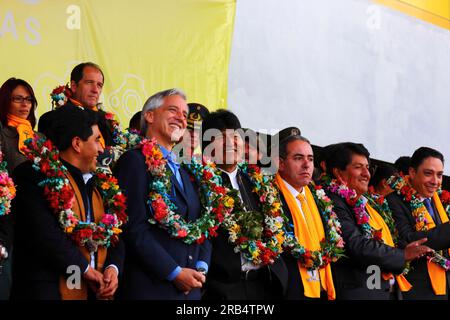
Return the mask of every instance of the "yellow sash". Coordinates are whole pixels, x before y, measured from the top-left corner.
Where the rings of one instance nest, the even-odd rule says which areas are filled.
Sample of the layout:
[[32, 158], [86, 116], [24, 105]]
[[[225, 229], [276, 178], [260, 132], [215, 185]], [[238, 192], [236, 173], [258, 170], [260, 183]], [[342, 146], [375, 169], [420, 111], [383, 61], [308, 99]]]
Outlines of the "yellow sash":
[[[435, 294], [438, 295], [445, 295], [446, 291], [446, 272], [443, 268], [429, 260], [427, 263], [428, 274]], [[449, 221], [448, 217], [444, 208], [436, 192], [435, 192], [433, 196], [433, 200], [435, 205], [437, 209], [442, 223], [445, 223]], [[428, 229], [436, 228], [436, 226], [431, 216], [428, 212], [424, 215], [428, 222], [427, 225]], [[450, 248], [449, 251], [450, 254]]]
[[[76, 100], [72, 98], [70, 98], [70, 101], [75, 105], [84, 108], [86, 108], [86, 106], [84, 106], [79, 102]], [[100, 134], [100, 143], [102, 146], [102, 148], [105, 148], [106, 144], [105, 145], [105, 141], [101, 133]], [[97, 106], [92, 106], [94, 107], [87, 106], [87, 108], [93, 111], [96, 111], [97, 113], [98, 109]]]
[[[366, 204], [366, 209], [370, 217], [369, 221], [369, 225], [376, 230], [382, 230], [382, 238], [385, 244], [391, 247], [395, 247], [393, 239], [391, 234], [389, 228], [383, 219], [376, 210], [371, 207], [367, 202]], [[405, 292], [409, 291], [412, 287], [410, 283], [406, 279], [403, 275], [395, 276], [395, 277], [401, 291]], [[386, 280], [393, 278], [393, 276], [390, 272], [389, 274], [383, 273], [383, 278]]]
[[9, 113], [7, 114], [8, 126], [15, 127], [17, 131], [19, 136], [18, 143], [18, 148], [20, 153], [24, 154], [23, 150], [22, 152], [22, 148], [24, 145], [24, 141], [29, 138], [32, 138], [34, 134], [33, 131], [31, 124], [28, 120], [20, 118]]
[[[62, 300], [86, 300], [88, 297], [88, 290], [86, 281], [82, 279], [80, 289], [68, 289], [65, 277], [61, 277], [59, 283], [59, 288]], [[86, 221], [86, 214], [81, 193], [77, 185], [72, 176], [68, 172], [67, 176], [72, 187], [75, 193], [75, 200], [72, 208], [74, 212], [82, 221]], [[98, 191], [95, 188], [92, 198], [92, 208], [96, 224], [102, 219], [104, 213], [104, 209], [102, 197]], [[99, 247], [96, 256], [96, 269], [102, 273], [106, 258], [107, 250], [105, 247]], [[85, 258], [89, 261], [91, 260], [90, 253], [84, 246], [80, 246], [79, 248]], [[85, 270], [81, 270], [83, 273]]]
[[[305, 186], [306, 199], [301, 200], [303, 215], [296, 200], [287, 188], [281, 177], [277, 173], [276, 178], [276, 182], [286, 201], [290, 211], [294, 224], [294, 229], [295, 235], [302, 246], [309, 250], [320, 250], [320, 244], [321, 240], [325, 239], [325, 234], [323, 225], [319, 211], [309, 188]], [[306, 297], [315, 298], [320, 298], [321, 288], [327, 292], [328, 300], [335, 300], [336, 296], [330, 264], [323, 268], [317, 270], [320, 276], [320, 280], [313, 277], [307, 269], [303, 267], [298, 262], [298, 266], [304, 288], [304, 293]]]

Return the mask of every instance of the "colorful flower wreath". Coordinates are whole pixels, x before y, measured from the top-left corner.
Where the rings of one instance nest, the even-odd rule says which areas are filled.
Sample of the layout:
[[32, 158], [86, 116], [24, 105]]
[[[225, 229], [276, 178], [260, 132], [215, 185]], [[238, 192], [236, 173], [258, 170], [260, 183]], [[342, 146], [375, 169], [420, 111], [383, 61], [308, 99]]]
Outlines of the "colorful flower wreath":
[[392, 212], [387, 201], [385, 197], [375, 192], [373, 187], [369, 187], [368, 193], [364, 195], [368, 201], [371, 206], [379, 213], [384, 221], [387, 225], [389, 229], [393, 239], [395, 246], [397, 246], [399, 240], [398, 237], [398, 231], [395, 225], [395, 221], [392, 215]]
[[343, 199], [352, 209], [354, 213], [357, 223], [361, 230], [365, 238], [369, 239], [373, 239], [378, 241], [383, 242], [382, 235], [382, 230], [376, 230], [370, 226], [369, 221], [370, 217], [366, 211], [365, 206], [366, 208], [367, 199], [363, 196], [358, 197], [356, 191], [347, 187], [344, 183], [339, 183], [336, 179], [324, 179], [322, 180], [324, 187], [332, 193], [337, 195]]
[[291, 229], [287, 234], [284, 246], [286, 251], [290, 251], [293, 256], [297, 259], [302, 266], [309, 270], [319, 269], [325, 267], [331, 262], [336, 262], [339, 258], [344, 257], [344, 242], [341, 231], [341, 227], [336, 214], [333, 209], [333, 202], [326, 194], [322, 187], [311, 183], [309, 187], [316, 203], [322, 218], [324, 227], [327, 237], [320, 242], [321, 249], [319, 250], [312, 251], [305, 248], [301, 245]]
[[27, 139], [23, 150], [29, 160], [33, 161], [33, 168], [37, 171], [42, 173], [46, 177], [38, 185], [44, 189], [44, 195], [48, 202], [50, 207], [57, 217], [61, 227], [79, 246], [84, 246], [91, 252], [95, 252], [99, 246], [107, 248], [117, 243], [121, 228], [127, 220], [125, 200], [125, 197], [118, 186], [116, 178], [110, 175], [100, 172], [95, 173], [93, 178], [95, 182], [95, 186], [102, 196], [105, 213], [101, 221], [97, 223], [91, 222], [90, 223], [82, 222], [72, 209], [75, 198], [74, 191], [69, 182], [67, 168], [63, 165], [59, 159], [59, 152], [50, 140], [36, 134], [33, 139]]
[[[410, 185], [408, 176], [404, 177], [397, 175], [390, 178], [388, 181], [389, 186], [397, 193], [406, 204], [408, 204], [411, 210], [411, 214], [415, 220], [415, 229], [418, 231], [427, 231], [430, 229], [429, 225], [429, 221], [427, 221], [426, 216], [427, 210], [423, 202], [418, 195], [417, 191]], [[426, 257], [430, 260], [440, 266], [447, 271], [450, 270], [450, 261], [443, 256], [442, 252], [434, 252], [433, 254]], [[438, 191], [438, 195], [442, 195], [447, 196], [442, 191]], [[446, 214], [450, 217], [449, 213], [446, 209]], [[444, 197], [444, 201], [447, 205], [447, 201]]]
[[58, 108], [66, 104], [69, 99], [72, 95], [72, 92], [68, 85], [68, 84], [60, 86], [59, 86], [54, 89], [53, 90], [50, 95], [51, 96], [53, 109]]
[[241, 201], [236, 192], [229, 194], [234, 198], [235, 206], [232, 213], [225, 220], [223, 224], [228, 231], [229, 235], [229, 242], [235, 245], [234, 252], [240, 252], [245, 260], [256, 265], [263, 265], [272, 264], [279, 256], [283, 251], [283, 244], [285, 240], [285, 236], [283, 228], [285, 220], [278, 192], [273, 183], [273, 177], [261, 174], [261, 170], [258, 166], [245, 163], [240, 163], [238, 167], [242, 172], [248, 176], [253, 186], [253, 190], [258, 196], [260, 203], [260, 211], [245, 211]]
[[13, 180], [9, 176], [7, 169], [7, 162], [3, 160], [3, 154], [0, 150], [0, 216], [7, 215], [11, 212], [11, 202], [14, 198], [16, 194], [16, 191]]
[[202, 206], [202, 213], [196, 221], [190, 222], [185, 221], [180, 215], [175, 212], [178, 209], [171, 199], [172, 195], [172, 186], [170, 178], [172, 171], [166, 167], [167, 159], [164, 159], [161, 151], [155, 139], [151, 140], [145, 139], [140, 142], [139, 148], [144, 156], [148, 171], [152, 178], [150, 185], [149, 199], [148, 202], [152, 209], [154, 215], [148, 220], [152, 224], [157, 224], [162, 228], [167, 230], [171, 237], [181, 239], [185, 244], [201, 243], [209, 237], [217, 236], [217, 229], [227, 215], [232, 211], [234, 203], [233, 199], [227, 195], [227, 190], [220, 185], [220, 176], [215, 175], [215, 166], [211, 163], [200, 163], [193, 158], [191, 164], [183, 164], [192, 177], [200, 188], [199, 193]]

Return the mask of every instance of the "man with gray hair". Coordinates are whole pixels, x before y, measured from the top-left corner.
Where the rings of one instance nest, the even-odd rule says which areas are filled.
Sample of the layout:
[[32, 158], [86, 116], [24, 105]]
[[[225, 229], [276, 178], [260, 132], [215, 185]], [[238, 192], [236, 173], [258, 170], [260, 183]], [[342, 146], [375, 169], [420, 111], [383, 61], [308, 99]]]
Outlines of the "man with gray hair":
[[[200, 299], [201, 295], [200, 290], [205, 280], [211, 253], [211, 246], [208, 240], [202, 243], [186, 241], [185, 230], [181, 230], [175, 237], [166, 220], [174, 219], [172, 226], [180, 225], [184, 219], [189, 223], [194, 223], [200, 217], [201, 205], [198, 192], [185, 169], [176, 162], [172, 149], [182, 136], [187, 126], [188, 109], [185, 94], [179, 89], [169, 89], [155, 94], [148, 99], [143, 108], [141, 116], [141, 133], [148, 139], [155, 139], [157, 144], [145, 140], [141, 147], [124, 153], [115, 167], [115, 172], [127, 198], [129, 222], [124, 234], [127, 251], [126, 264], [120, 296], [125, 299]], [[162, 211], [167, 219], [159, 219]], [[168, 211], [174, 211], [173, 215]]]

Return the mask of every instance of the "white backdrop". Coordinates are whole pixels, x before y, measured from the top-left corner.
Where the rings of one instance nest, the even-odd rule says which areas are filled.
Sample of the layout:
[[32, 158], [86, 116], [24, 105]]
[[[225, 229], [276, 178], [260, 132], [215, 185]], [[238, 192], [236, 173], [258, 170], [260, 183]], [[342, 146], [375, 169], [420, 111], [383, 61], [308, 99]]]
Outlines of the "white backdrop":
[[411, 155], [416, 148], [422, 146], [434, 147], [450, 158], [450, 131], [448, 127], [450, 115], [450, 31], [365, 0], [237, 0], [236, 16], [229, 77], [229, 108], [239, 116], [243, 125], [255, 129], [278, 129], [293, 125], [298, 126], [302, 132], [312, 143], [320, 146], [343, 141], [363, 142], [371, 153], [372, 157], [392, 162], [401, 155]]

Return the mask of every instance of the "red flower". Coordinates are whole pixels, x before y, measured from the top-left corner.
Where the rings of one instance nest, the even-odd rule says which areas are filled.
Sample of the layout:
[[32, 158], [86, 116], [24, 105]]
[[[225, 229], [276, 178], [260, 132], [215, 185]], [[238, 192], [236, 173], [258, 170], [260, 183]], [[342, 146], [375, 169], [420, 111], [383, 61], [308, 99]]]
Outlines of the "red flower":
[[197, 245], [198, 244], [202, 244], [206, 239], [206, 238], [203, 233], [200, 238], [196, 240]]
[[212, 237], [217, 237], [218, 233], [217, 232], [218, 226], [214, 226], [214, 227], [209, 228], [209, 232]]
[[213, 178], [213, 174], [209, 171], [205, 170], [204, 172], [203, 170], [203, 178], [207, 180], [209, 180]]
[[179, 238], [183, 238], [187, 236], [187, 231], [185, 229], [182, 229], [178, 230], [178, 236]]

